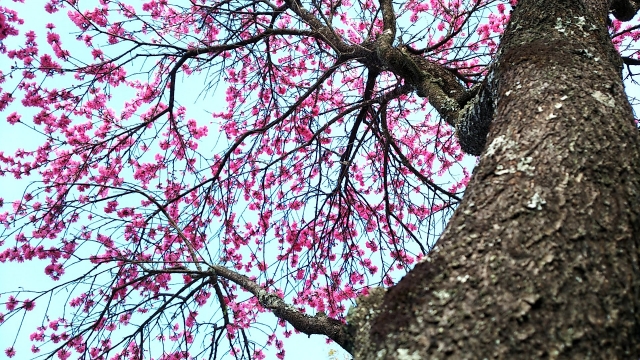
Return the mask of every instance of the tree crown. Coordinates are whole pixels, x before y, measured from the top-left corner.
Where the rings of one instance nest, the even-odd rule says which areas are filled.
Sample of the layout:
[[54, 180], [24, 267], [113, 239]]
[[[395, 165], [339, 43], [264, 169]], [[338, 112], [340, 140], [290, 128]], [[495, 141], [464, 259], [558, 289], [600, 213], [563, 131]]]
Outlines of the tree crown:
[[[0, 216], [3, 225], [0, 262], [37, 261], [52, 281], [50, 289], [2, 294], [6, 312], [0, 314], [0, 323], [20, 322], [21, 315], [60, 296], [64, 309], [48, 308], [42, 325], [30, 334], [35, 354], [43, 344], [56, 357], [197, 359], [231, 354], [238, 358], [264, 358], [263, 347], [251, 335], [261, 331], [284, 358], [283, 339], [295, 331], [325, 335], [345, 347], [348, 336], [342, 328], [349, 305], [373, 286], [389, 286], [430, 251], [448, 218], [460, 201], [474, 158], [484, 146], [487, 124], [478, 127], [474, 121], [491, 116], [482, 101], [501, 34], [517, 1], [480, 0], [380, 1], [363, 0], [149, 1], [142, 4], [104, 0], [92, 2], [49, 0], [44, 8], [47, 21], [36, 23], [25, 6], [0, 5], [0, 53], [5, 59], [0, 72], [0, 108], [14, 131], [36, 137], [36, 146], [0, 154], [0, 174], [32, 181], [21, 196], [12, 195]], [[637, 28], [615, 19], [610, 25], [613, 40], [629, 66], [637, 63], [633, 42], [639, 35]], [[278, 320], [264, 322], [264, 312], [274, 313]], [[161, 352], [149, 344], [159, 341], [165, 344]], [[5, 355], [13, 357], [16, 349], [9, 346]]]

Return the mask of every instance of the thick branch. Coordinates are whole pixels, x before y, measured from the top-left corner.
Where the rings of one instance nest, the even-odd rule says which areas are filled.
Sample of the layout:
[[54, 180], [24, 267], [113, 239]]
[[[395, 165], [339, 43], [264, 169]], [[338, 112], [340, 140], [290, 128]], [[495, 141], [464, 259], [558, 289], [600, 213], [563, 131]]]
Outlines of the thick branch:
[[[396, 34], [396, 21], [392, 1], [388, 0], [381, 0], [381, 9], [383, 20], [383, 33], [372, 43], [357, 45], [349, 45], [336, 34], [331, 27], [323, 25], [317, 17], [307, 10], [303, 8], [298, 0], [288, 0], [286, 4], [306, 23], [316, 32], [320, 34], [331, 47], [343, 56], [358, 57], [362, 63], [371, 68], [382, 67], [403, 78], [405, 83], [415, 87], [419, 96], [428, 98], [430, 103], [439, 113], [444, 121], [457, 129], [457, 134], [466, 138], [460, 140], [464, 151], [473, 155], [478, 155], [484, 146], [488, 125], [493, 106], [493, 102], [489, 91], [467, 90], [459, 81], [456, 75], [439, 64], [429, 61], [405, 46], [393, 46]], [[476, 95], [485, 95], [481, 98], [476, 98], [472, 105], [468, 106], [469, 100]], [[476, 135], [475, 129], [480, 130]]]
[[393, 8], [392, 0], [383, 0], [380, 2], [383, 19], [383, 33], [380, 37], [382, 42], [391, 45], [395, 38], [396, 32], [396, 21], [395, 14]]
[[392, 47], [390, 43], [381, 41], [377, 49], [377, 54], [381, 61], [391, 71], [415, 87], [419, 96], [428, 98], [430, 103], [439, 113], [444, 121], [455, 128], [463, 151], [472, 155], [479, 155], [484, 147], [489, 126], [493, 114], [494, 98], [490, 79], [486, 79], [482, 84], [468, 90], [461, 84], [455, 75], [441, 65], [430, 61], [419, 55], [414, 54], [406, 47]]
[[639, 59], [635, 59], [630, 57], [622, 57], [623, 63], [627, 65], [640, 65], [640, 61]]
[[440, 65], [431, 62], [418, 55], [411, 54], [405, 47], [397, 48], [383, 42], [381, 42], [377, 48], [377, 54], [383, 64], [391, 71], [397, 75], [405, 79], [406, 82], [416, 87], [418, 95], [422, 97], [428, 97], [431, 105], [438, 111], [446, 122], [453, 126], [457, 123], [458, 112], [464, 104], [460, 102], [465, 98], [466, 90], [453, 74]]
[[312, 30], [320, 34], [323, 38], [325, 42], [340, 54], [351, 53], [356, 51], [355, 47], [347, 44], [335, 33], [331, 27], [323, 25], [321, 21], [314, 15], [302, 6], [299, 0], [289, 0], [285, 2], [304, 22], [310, 26]]
[[226, 279], [240, 286], [254, 295], [258, 300], [262, 306], [272, 311], [275, 316], [288, 322], [297, 330], [307, 335], [318, 334], [327, 336], [346, 350], [350, 352], [352, 341], [347, 329], [346, 325], [339, 321], [328, 317], [322, 313], [312, 316], [303, 313], [294, 307], [288, 304], [276, 294], [271, 293], [246, 276], [240, 274], [225, 267], [219, 266], [211, 266], [209, 269], [209, 275], [213, 277], [218, 276]]
[[628, 21], [632, 19], [636, 14], [640, 8], [640, 1], [634, 0], [612, 0], [610, 8], [612, 13], [618, 20], [623, 21]]
[[491, 69], [489, 74], [482, 84], [478, 85], [471, 90], [476, 93], [471, 100], [467, 102], [463, 109], [459, 111], [456, 127], [456, 135], [463, 151], [471, 155], [479, 156], [484, 149], [489, 128], [492, 121], [496, 104], [495, 87], [493, 83], [493, 72]]

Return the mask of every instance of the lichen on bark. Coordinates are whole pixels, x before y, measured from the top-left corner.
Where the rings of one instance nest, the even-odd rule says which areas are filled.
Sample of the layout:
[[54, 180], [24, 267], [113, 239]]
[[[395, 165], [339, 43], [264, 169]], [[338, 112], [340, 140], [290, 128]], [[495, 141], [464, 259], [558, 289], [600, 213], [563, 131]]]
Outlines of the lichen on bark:
[[640, 141], [620, 75], [620, 60], [607, 35], [606, 20], [609, 2], [596, 0], [521, 0], [513, 13], [494, 66], [495, 103], [488, 139], [493, 145], [481, 156], [462, 202], [439, 241], [439, 251], [433, 252], [385, 294], [379, 315], [374, 319], [369, 341], [356, 345], [356, 359], [523, 359], [536, 358], [565, 359], [636, 359], [640, 357], [640, 204]]
[[358, 297], [355, 306], [350, 308], [346, 318], [348, 330], [351, 336], [352, 340], [349, 347], [344, 349], [351, 353], [356, 359], [364, 356], [368, 348], [367, 344], [370, 344], [370, 334], [373, 320], [380, 313], [384, 295], [386, 292], [385, 288], [377, 287], [369, 290], [368, 295]]

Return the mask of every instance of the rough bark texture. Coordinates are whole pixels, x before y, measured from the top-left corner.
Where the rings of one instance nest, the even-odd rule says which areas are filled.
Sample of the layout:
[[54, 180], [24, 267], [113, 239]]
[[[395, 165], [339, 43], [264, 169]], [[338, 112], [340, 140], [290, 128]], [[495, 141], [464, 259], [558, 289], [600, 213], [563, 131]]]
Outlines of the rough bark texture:
[[374, 319], [368, 340], [359, 340], [354, 349], [356, 359], [476, 359], [489, 358], [638, 359], [640, 355], [640, 144], [620, 75], [621, 62], [608, 39], [605, 23], [610, 3], [604, 0], [521, 0], [503, 37], [494, 70], [496, 107], [486, 147], [460, 206], [438, 243], [440, 247], [385, 295], [380, 314]]

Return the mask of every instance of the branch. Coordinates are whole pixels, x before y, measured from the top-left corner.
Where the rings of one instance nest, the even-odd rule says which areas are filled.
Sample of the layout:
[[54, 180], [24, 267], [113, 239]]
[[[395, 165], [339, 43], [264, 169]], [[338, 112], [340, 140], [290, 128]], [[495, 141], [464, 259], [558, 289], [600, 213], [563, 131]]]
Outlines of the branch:
[[482, 83], [468, 90], [462, 85], [454, 74], [441, 65], [430, 61], [419, 55], [412, 54], [410, 50], [405, 46], [398, 48], [380, 40], [377, 49], [377, 54], [381, 61], [388, 69], [404, 79], [406, 83], [413, 85], [416, 89], [419, 96], [428, 98], [430, 103], [438, 112], [444, 121], [456, 129], [456, 134], [463, 150], [469, 154], [477, 156], [482, 152], [486, 141], [486, 137], [493, 116], [494, 100], [492, 77], [492, 71], [488, 70], [489, 74]]
[[308, 147], [315, 141], [317, 141], [323, 132], [337, 121], [344, 118], [348, 114], [360, 108], [369, 106], [373, 104], [379, 104], [388, 102], [393, 99], [395, 99], [401, 95], [409, 93], [412, 90], [407, 86], [400, 86], [375, 98], [355, 103], [353, 105], [336, 115], [316, 131], [309, 140], [285, 152], [280, 156], [276, 158], [259, 170], [262, 171], [285, 159], [292, 154], [296, 153], [301, 149]]
[[196, 267], [199, 271], [203, 271], [200, 265], [201, 260], [197, 257], [197, 253], [191, 242], [182, 231], [178, 225], [175, 221], [161, 204], [154, 198], [144, 192], [136, 189], [130, 190], [143, 196], [148, 200], [154, 204], [158, 209], [157, 211], [161, 212], [167, 219], [171, 226], [178, 234], [185, 244], [186, 245], [193, 262], [195, 263]]
[[225, 267], [215, 265], [210, 267], [207, 274], [213, 278], [217, 276], [224, 278], [240, 286], [254, 295], [262, 306], [272, 311], [275, 316], [290, 323], [295, 329], [307, 335], [318, 334], [327, 336], [347, 351], [351, 351], [351, 335], [348, 333], [346, 325], [339, 321], [328, 317], [323, 313], [312, 316], [303, 313], [299, 310], [285, 302], [282, 298], [275, 294], [269, 292], [248, 277], [231, 270]]
[[399, 158], [401, 163], [409, 169], [419, 180], [433, 191], [437, 193], [440, 192], [460, 202], [461, 198], [455, 194], [444, 189], [433, 182], [424, 175], [417, 169], [416, 169], [403, 153], [389, 132], [386, 115], [387, 102], [382, 104], [379, 112], [380, 114], [380, 120], [384, 138], [386, 143], [391, 146]]
[[[350, 132], [349, 139], [347, 146], [340, 158], [341, 170], [336, 183], [335, 191], [338, 191], [341, 186], [342, 181], [347, 177], [351, 161], [352, 154], [356, 154], [357, 150], [353, 151], [356, 140], [358, 134], [358, 130], [361, 124], [365, 120], [369, 106], [363, 106], [360, 111]], [[365, 102], [370, 100], [373, 94], [379, 72], [376, 70], [369, 69], [363, 96], [363, 101]]]
[[306, 24], [310, 26], [313, 31], [321, 35], [324, 41], [336, 51], [340, 54], [352, 53], [356, 51], [356, 47], [348, 44], [342, 40], [340, 36], [336, 34], [332, 27], [323, 25], [321, 21], [314, 15], [306, 9], [302, 7], [302, 5], [299, 0], [286, 0], [286, 5], [303, 20]]
[[640, 24], [639, 24], [637, 25], [636, 25], [621, 31], [612, 35], [611, 37], [612, 39], [624, 34], [631, 32], [635, 30], [640, 29]]
[[381, 42], [386, 44], [391, 45], [395, 38], [396, 32], [396, 19], [395, 14], [393, 8], [392, 0], [383, 0], [380, 2], [383, 19], [383, 34], [380, 35]]
[[635, 59], [630, 57], [622, 57], [623, 63], [627, 65], [640, 65], [640, 61], [639, 59]]
[[[322, 37], [314, 31], [291, 29], [266, 29], [265, 31], [252, 37], [246, 39], [235, 43], [216, 45], [201, 47], [186, 51], [183, 56], [187, 58], [196, 56], [200, 54], [214, 53], [219, 53], [244, 47], [248, 45], [258, 43], [258, 42], [271, 36], [286, 36], [284, 35], [296, 36], [309, 37], [318, 39], [322, 39]], [[149, 44], [156, 46], [155, 44]]]
[[294, 104], [290, 106], [288, 110], [276, 119], [267, 124], [262, 127], [249, 130], [238, 136], [236, 140], [224, 154], [221, 160], [218, 162], [215, 174], [210, 178], [189, 189], [188, 189], [169, 200], [163, 205], [165, 207], [195, 191], [206, 185], [215, 183], [219, 178], [225, 166], [234, 152], [249, 136], [263, 133], [280, 123], [289, 116], [315, 91], [343, 64], [343, 60], [339, 59], [332, 67], [326, 70], [306, 92], [296, 100]]
[[[463, 150], [471, 155], [478, 155], [484, 146], [488, 125], [492, 115], [493, 101], [490, 90], [478, 91], [478, 88], [467, 90], [453, 73], [441, 65], [430, 61], [406, 46], [394, 47], [396, 32], [396, 21], [391, 0], [381, 0], [381, 9], [383, 20], [383, 32], [376, 41], [361, 46], [348, 44], [329, 26], [325, 26], [315, 15], [303, 8], [299, 0], [288, 0], [287, 5], [307, 24], [316, 32], [337, 52], [342, 56], [355, 57], [370, 68], [383, 67], [404, 79], [405, 83], [415, 87], [419, 96], [429, 98], [429, 102], [439, 113], [444, 121], [456, 128]], [[376, 55], [372, 58], [369, 51]], [[473, 97], [472, 105], [468, 104]]]
[[484, 149], [489, 128], [492, 121], [496, 104], [495, 85], [493, 82], [493, 70], [489, 69], [488, 75], [480, 85], [476, 85], [471, 91], [476, 95], [457, 113], [456, 135], [463, 151], [471, 155], [479, 156]]
[[610, 7], [612, 13], [618, 20], [623, 21], [628, 21], [632, 19], [636, 14], [640, 8], [640, 1], [636, 0], [612, 0]]
[[[436, 50], [445, 44], [459, 34], [464, 28], [464, 24], [467, 24], [467, 22], [475, 13], [482, 3], [478, 0], [470, 10], [466, 12], [466, 18], [462, 22], [461, 21], [456, 29], [454, 25], [453, 31], [449, 30], [447, 35], [443, 37], [440, 41], [426, 48], [420, 49], [415, 49], [409, 46], [408, 45], [408, 49], [412, 54], [421, 55]], [[458, 17], [456, 17], [450, 24], [454, 24]]]
[[415, 87], [419, 96], [428, 98], [430, 103], [448, 124], [455, 127], [458, 122], [459, 112], [464, 106], [469, 96], [468, 91], [458, 80], [456, 76], [441, 65], [430, 61], [419, 55], [412, 54], [406, 46], [394, 47], [384, 41], [382, 36], [376, 50], [380, 61], [391, 71]]

